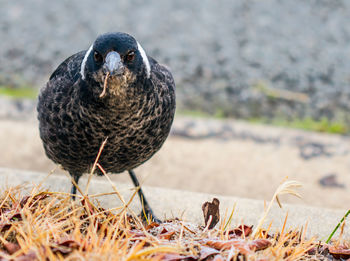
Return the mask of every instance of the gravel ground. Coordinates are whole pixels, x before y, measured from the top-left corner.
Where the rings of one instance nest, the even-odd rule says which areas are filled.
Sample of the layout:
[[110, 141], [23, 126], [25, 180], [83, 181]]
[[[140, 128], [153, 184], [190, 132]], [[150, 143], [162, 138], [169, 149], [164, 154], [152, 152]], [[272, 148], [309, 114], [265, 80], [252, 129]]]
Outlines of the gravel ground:
[[0, 84], [11, 84], [18, 85], [29, 84], [39, 87], [43, 85], [54, 68], [66, 57], [89, 46], [98, 34], [108, 31], [125, 31], [135, 36], [149, 54], [171, 67], [177, 83], [178, 107], [182, 109], [201, 109], [208, 112], [241, 117], [289, 117], [310, 115], [316, 117], [324, 116], [350, 122], [348, 112], [350, 105], [350, 44], [350, 2], [345, 0], [301, 1], [257, 0], [247, 1], [243, 0], [233, 1], [228, 0], [212, 1], [207, 0], [179, 1], [119, 1], [107, 0], [102, 2], [92, 1], [67, 1], [24, 0], [14, 1], [0, 0], [0, 60]]

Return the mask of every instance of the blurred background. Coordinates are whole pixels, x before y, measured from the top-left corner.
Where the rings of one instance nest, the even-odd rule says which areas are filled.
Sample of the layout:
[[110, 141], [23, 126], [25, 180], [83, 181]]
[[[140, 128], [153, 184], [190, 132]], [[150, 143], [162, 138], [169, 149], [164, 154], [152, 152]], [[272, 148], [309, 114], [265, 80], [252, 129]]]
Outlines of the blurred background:
[[[148, 185], [268, 200], [286, 176], [304, 183], [303, 199], [285, 199], [289, 202], [334, 208], [346, 208], [350, 199], [350, 145], [348, 136], [350, 129], [350, 2], [345, 0], [293, 1], [265, 0], [208, 1], [202, 0], [184, 1], [91, 1], [50, 1], [40, 0], [12, 1], [0, 0], [0, 167], [48, 172], [55, 167], [45, 156], [39, 136], [35, 110], [37, 94], [55, 68], [66, 58], [74, 53], [88, 48], [99, 34], [111, 31], [120, 31], [130, 33], [141, 43], [147, 54], [171, 68], [177, 87], [177, 114], [170, 137], [158, 154], [136, 170], [144, 184]], [[115, 182], [129, 182], [127, 175], [114, 175]]]

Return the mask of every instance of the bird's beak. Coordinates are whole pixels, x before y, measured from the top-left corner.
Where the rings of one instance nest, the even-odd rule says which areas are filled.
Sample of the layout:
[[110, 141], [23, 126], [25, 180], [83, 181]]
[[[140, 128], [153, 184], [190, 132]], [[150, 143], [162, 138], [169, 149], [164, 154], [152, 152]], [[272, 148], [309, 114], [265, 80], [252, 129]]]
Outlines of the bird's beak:
[[111, 76], [115, 75], [119, 75], [123, 74], [124, 70], [124, 67], [120, 56], [117, 52], [113, 51], [112, 51], [108, 53], [105, 60], [105, 65], [104, 63], [103, 69], [106, 74], [108, 71]]

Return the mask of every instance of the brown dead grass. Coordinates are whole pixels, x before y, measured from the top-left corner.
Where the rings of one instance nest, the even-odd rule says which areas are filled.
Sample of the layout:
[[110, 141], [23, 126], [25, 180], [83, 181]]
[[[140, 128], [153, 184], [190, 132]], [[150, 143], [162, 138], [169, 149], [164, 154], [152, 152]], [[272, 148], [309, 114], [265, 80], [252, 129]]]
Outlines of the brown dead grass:
[[[72, 202], [69, 193], [50, 192], [36, 187], [30, 190], [23, 187], [12, 187], [1, 193], [0, 198], [0, 260], [242, 260], [298, 260], [317, 260], [321, 257], [327, 259], [327, 254], [319, 254], [329, 250], [325, 245], [321, 245], [315, 238], [305, 239], [306, 228], [301, 230], [286, 231], [284, 226], [280, 232], [272, 234], [269, 230], [260, 229], [254, 236], [251, 227], [242, 225], [234, 228], [228, 228], [232, 215], [226, 213], [214, 229], [182, 221], [177, 219], [167, 220], [162, 224], [142, 222], [137, 216], [130, 214], [126, 205], [119, 206], [113, 209], [103, 209], [98, 203], [96, 194], [90, 197], [82, 196], [76, 202]], [[338, 245], [336, 251], [340, 249]]]

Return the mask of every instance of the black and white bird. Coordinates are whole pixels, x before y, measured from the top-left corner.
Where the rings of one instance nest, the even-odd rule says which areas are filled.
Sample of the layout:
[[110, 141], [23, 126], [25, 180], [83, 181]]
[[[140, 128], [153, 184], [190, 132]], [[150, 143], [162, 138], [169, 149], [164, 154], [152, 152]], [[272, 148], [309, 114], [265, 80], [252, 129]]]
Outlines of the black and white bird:
[[[173, 121], [175, 110], [175, 85], [172, 75], [169, 70], [147, 55], [142, 47], [130, 34], [119, 33], [107, 33], [99, 36], [88, 50], [76, 53], [62, 62], [52, 74], [48, 82], [40, 92], [37, 106], [40, 134], [47, 156], [68, 171], [78, 185], [79, 178], [85, 173], [89, 173], [97, 156], [99, 149], [107, 137], [107, 141], [99, 159], [99, 163], [107, 173], [119, 173], [127, 170], [136, 188], [139, 184], [133, 169], [151, 158], [161, 147], [168, 135]], [[140, 187], [138, 192], [145, 211], [147, 215], [154, 215]], [[76, 189], [73, 183], [71, 192], [75, 199]], [[103, 174], [99, 170], [96, 174]]]

